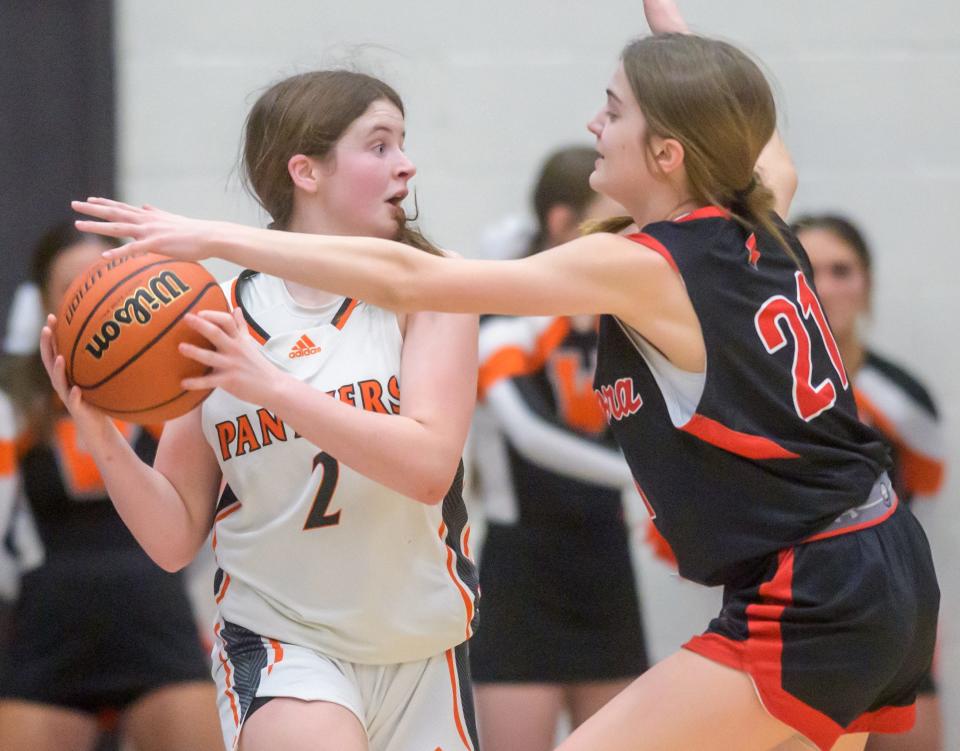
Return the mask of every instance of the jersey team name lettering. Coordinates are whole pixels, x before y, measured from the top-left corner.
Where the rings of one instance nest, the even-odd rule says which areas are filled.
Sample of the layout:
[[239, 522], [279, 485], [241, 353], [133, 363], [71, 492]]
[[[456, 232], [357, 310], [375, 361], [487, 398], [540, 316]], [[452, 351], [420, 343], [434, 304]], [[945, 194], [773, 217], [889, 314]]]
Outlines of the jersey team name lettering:
[[166, 270], [148, 280], [146, 285], [138, 288], [114, 311], [112, 319], [104, 322], [100, 329], [84, 347], [96, 359], [100, 359], [113, 341], [120, 337], [122, 327], [133, 324], [144, 325], [152, 319], [152, 311], [157, 311], [163, 306], [168, 306], [183, 294], [191, 289], [172, 271]]
[[643, 400], [636, 392], [632, 377], [619, 378], [613, 385], [601, 385], [595, 392], [608, 424], [612, 420], [619, 421], [639, 411], [643, 404]]
[[[264, 408], [259, 408], [253, 416], [245, 413], [232, 419], [216, 423], [221, 459], [227, 461], [236, 456], [241, 456], [271, 445], [276, 441], [285, 442], [290, 437], [296, 439], [302, 437], [294, 431], [289, 437], [287, 427], [281, 419]], [[369, 379], [347, 384], [325, 393], [353, 406], [361, 407], [365, 410], [385, 414], [400, 414], [400, 395], [398, 378], [392, 375], [385, 387], [379, 380]]]

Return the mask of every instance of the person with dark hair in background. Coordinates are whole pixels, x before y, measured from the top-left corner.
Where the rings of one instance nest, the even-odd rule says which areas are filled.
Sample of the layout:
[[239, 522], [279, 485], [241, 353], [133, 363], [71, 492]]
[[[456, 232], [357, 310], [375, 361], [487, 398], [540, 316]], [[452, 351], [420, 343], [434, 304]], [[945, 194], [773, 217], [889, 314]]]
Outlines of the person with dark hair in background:
[[[100, 475], [76, 429], [50, 385], [38, 352], [5, 356], [0, 373], [3, 471], [19, 481], [42, 542], [43, 561], [23, 574], [10, 617], [10, 627], [0, 647], [0, 747], [6, 751], [35, 751], [94, 748], [101, 729], [115, 725], [138, 751], [212, 751], [220, 745], [213, 683], [208, 676], [208, 663], [181, 575], [164, 572], [144, 554], [113, 508]], [[113, 244], [63, 223], [42, 237], [33, 254], [32, 275], [47, 311], [54, 311], [73, 279]], [[157, 440], [150, 430], [123, 423], [117, 428], [145, 462], [153, 459]]]
[[[880, 355], [864, 340], [862, 322], [872, 308], [873, 263], [871, 250], [858, 227], [846, 217], [833, 214], [811, 214], [798, 217], [791, 225], [810, 258], [817, 290], [854, 387], [854, 393], [861, 418], [881, 433], [890, 447], [893, 457], [892, 482], [901, 500], [909, 505], [914, 500], [933, 496], [942, 488], [945, 466], [945, 448], [937, 407], [924, 385], [910, 371]], [[940, 703], [932, 673], [928, 672], [919, 690], [916, 725], [909, 733], [893, 736], [873, 736], [867, 745], [871, 751], [937, 751], [942, 747], [943, 723]]]
[[[483, 626], [472, 641], [471, 661], [476, 688], [478, 724], [485, 751], [545, 751], [553, 747], [559, 715], [565, 710], [576, 728], [648, 667], [621, 495], [632, 483], [630, 472], [612, 437], [592, 387], [596, 358], [598, 317], [590, 315], [533, 318], [487, 317], [480, 326], [479, 401], [472, 439], [474, 466], [487, 521], [487, 532], [480, 554], [480, 583], [484, 599]], [[537, 227], [527, 241], [529, 255], [576, 238], [581, 224], [624, 213], [622, 207], [589, 188], [597, 152], [587, 147], [570, 147], [553, 152], [542, 166], [532, 198]]]

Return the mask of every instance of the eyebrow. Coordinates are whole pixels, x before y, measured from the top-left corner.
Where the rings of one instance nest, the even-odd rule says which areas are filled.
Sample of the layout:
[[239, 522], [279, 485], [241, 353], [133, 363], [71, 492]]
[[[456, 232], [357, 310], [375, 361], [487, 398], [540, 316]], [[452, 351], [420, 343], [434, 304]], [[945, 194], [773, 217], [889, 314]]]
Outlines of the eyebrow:
[[[380, 132], [385, 132], [392, 135], [395, 131], [394, 129], [386, 125], [382, 124], [378, 124], [371, 129], [368, 134], [368, 137], [376, 134]], [[400, 132], [401, 140], [404, 140], [406, 135], [405, 130]]]
[[606, 91], [607, 96], [612, 99], [618, 103], [622, 103], [620, 99], [612, 90], [608, 88]]

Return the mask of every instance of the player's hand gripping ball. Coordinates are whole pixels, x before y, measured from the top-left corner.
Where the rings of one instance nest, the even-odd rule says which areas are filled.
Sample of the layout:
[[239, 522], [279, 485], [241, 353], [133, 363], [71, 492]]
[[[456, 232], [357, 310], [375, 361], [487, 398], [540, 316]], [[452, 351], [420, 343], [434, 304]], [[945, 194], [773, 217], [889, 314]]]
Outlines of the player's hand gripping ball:
[[220, 286], [200, 264], [148, 254], [142, 256], [101, 260], [82, 273], [69, 288], [58, 314], [55, 334], [58, 351], [64, 357], [68, 382], [81, 388], [84, 401], [121, 420], [140, 423], [157, 423], [183, 415], [206, 398], [210, 391], [186, 391], [181, 384], [183, 378], [201, 376], [208, 370], [205, 366], [178, 353], [179, 342], [188, 342], [209, 349], [211, 343], [184, 322], [185, 314], [207, 310], [228, 311], [228, 305]]

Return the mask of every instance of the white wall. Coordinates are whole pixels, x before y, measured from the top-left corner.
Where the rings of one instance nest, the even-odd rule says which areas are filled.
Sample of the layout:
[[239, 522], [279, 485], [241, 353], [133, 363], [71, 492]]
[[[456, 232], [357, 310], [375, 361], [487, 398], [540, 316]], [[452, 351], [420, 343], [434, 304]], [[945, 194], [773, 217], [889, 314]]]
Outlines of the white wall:
[[[441, 243], [471, 255], [483, 227], [524, 205], [532, 172], [544, 152], [560, 143], [588, 140], [583, 124], [601, 103], [603, 89], [623, 42], [644, 30], [639, 0], [565, 4], [544, 0], [467, 2], [418, 0], [390, 4], [359, 0], [348, 2], [167, 0], [119, 0], [121, 183], [124, 197], [206, 217], [261, 222], [252, 202], [241, 194], [235, 170], [241, 122], [259, 87], [299, 70], [351, 60], [396, 85], [408, 105], [408, 148], [420, 171], [416, 182], [425, 231]], [[794, 153], [802, 180], [796, 210], [831, 208], [846, 210], [865, 226], [878, 256], [874, 342], [921, 374], [938, 398], [948, 427], [951, 460], [960, 454], [960, 341], [950, 322], [957, 311], [954, 225], [960, 204], [960, 141], [953, 135], [960, 121], [960, 5], [948, 0], [829, 2], [825, 0], [682, 0], [682, 6], [694, 28], [741, 43], [762, 57], [777, 84], [783, 132]], [[926, 514], [944, 589], [940, 666], [952, 748], [960, 747], [960, 559], [955, 541], [960, 533], [960, 474], [952, 472], [941, 501]], [[671, 614], [667, 588], [657, 586], [647, 609]], [[654, 640], [665, 645], [675, 638], [675, 613], [665, 617]]]

